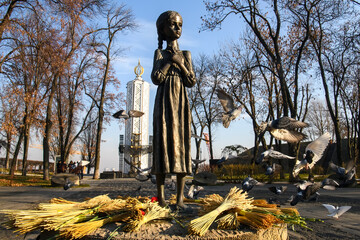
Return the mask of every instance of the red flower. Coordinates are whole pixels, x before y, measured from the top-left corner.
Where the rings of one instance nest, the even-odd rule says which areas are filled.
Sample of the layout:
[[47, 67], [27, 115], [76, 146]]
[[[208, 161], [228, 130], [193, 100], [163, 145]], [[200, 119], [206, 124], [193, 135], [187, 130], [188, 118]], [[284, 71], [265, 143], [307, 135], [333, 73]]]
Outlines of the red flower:
[[140, 209], [141, 212], [143, 216], [145, 215], [145, 211], [144, 211]]
[[151, 200], [151, 202], [158, 202], [158, 200], [159, 202], [158, 197], [152, 197]]

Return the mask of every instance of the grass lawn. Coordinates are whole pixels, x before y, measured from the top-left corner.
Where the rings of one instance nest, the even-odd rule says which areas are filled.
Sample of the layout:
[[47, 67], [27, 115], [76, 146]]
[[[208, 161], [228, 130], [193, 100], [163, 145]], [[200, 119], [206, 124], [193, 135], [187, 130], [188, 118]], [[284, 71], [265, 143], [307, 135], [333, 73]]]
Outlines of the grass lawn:
[[13, 187], [22, 186], [51, 186], [51, 184], [50, 180], [43, 180], [41, 175], [32, 175], [28, 176], [14, 175], [13, 178], [9, 175], [7, 174], [3, 174], [1, 175], [0, 176], [0, 186], [9, 186]]

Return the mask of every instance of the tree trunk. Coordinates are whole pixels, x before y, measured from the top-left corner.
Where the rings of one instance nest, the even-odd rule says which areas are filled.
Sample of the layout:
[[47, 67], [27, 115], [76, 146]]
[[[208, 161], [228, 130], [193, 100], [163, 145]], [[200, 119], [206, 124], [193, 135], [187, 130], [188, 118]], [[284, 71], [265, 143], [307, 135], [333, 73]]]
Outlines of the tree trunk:
[[99, 107], [99, 114], [97, 132], [96, 139], [95, 160], [95, 167], [93, 179], [99, 179], [100, 177], [100, 170], [99, 172], [100, 164], [100, 148], [101, 142], [102, 130], [104, 114], [104, 109], [103, 111], [105, 98], [105, 93], [107, 82], [109, 68], [110, 62], [110, 54], [108, 51], [106, 66], [104, 75], [103, 79], [101, 95]]
[[25, 130], [24, 139], [24, 145], [23, 154], [22, 171], [22, 176], [26, 176], [27, 172], [27, 160], [28, 156], [29, 140], [29, 131], [30, 133], [29, 127], [30, 126], [26, 125], [25, 126], [24, 132]]
[[93, 179], [99, 179], [100, 177], [100, 170], [99, 172], [100, 164], [100, 148], [102, 132], [103, 116], [103, 110], [101, 109], [99, 109], [99, 116], [97, 133], [96, 138], [95, 158], [95, 167]]
[[15, 150], [13, 157], [13, 160], [12, 160], [10, 169], [9, 174], [10, 175], [13, 177], [14, 176], [17, 163], [17, 158], [20, 151], [21, 145], [24, 135], [24, 131], [22, 130], [19, 137]]
[[53, 83], [49, 97], [47, 108], [46, 119], [45, 132], [43, 140], [43, 179], [46, 180], [50, 180], [49, 163], [50, 153], [49, 155], [50, 149], [50, 144], [49, 144], [51, 136], [52, 123], [51, 119], [52, 113], [52, 105], [55, 93], [56, 87], [56, 82], [57, 82], [54, 77]]
[[11, 139], [10, 134], [7, 134], [7, 142], [6, 153], [5, 164], [5, 168], [8, 169], [9, 169], [10, 165], [10, 149]]
[[212, 136], [212, 133], [211, 126], [212, 125], [208, 126], [209, 134], [209, 138], [210, 154], [210, 160], [213, 160], [214, 159], [213, 152]]

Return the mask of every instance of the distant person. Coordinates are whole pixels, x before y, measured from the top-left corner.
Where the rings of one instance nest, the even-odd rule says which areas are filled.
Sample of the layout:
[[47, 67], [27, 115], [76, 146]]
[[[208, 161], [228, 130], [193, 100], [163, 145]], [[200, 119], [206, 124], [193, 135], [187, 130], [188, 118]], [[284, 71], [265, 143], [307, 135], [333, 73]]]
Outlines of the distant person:
[[75, 167], [76, 167], [74, 162], [72, 161], [71, 160], [68, 166], [69, 170], [69, 173], [74, 173]]
[[77, 162], [77, 167], [75, 169], [75, 174], [77, 174], [79, 178], [79, 179], [83, 179], [83, 174], [84, 166], [82, 166], [81, 162]]
[[56, 171], [57, 173], [61, 173], [61, 163], [59, 160], [56, 165]]
[[57, 167], [57, 173], [65, 173], [67, 169], [67, 164], [63, 161], [59, 161]]

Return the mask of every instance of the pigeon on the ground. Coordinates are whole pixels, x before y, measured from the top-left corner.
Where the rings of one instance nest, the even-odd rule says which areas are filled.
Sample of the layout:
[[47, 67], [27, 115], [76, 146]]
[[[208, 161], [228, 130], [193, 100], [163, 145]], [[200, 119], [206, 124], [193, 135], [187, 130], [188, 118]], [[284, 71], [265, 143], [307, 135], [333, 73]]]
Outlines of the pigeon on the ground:
[[294, 177], [298, 176], [299, 172], [304, 168], [308, 169], [312, 169], [316, 163], [320, 160], [323, 154], [329, 143], [330, 139], [330, 134], [327, 132], [306, 146], [305, 152], [303, 156], [304, 157], [302, 161], [297, 160], [294, 167], [293, 171], [293, 175]]
[[261, 185], [263, 184], [259, 182], [255, 179], [249, 176], [247, 178], [246, 177], [242, 183], [242, 190], [246, 192], [248, 192], [256, 185]]
[[75, 183], [69, 180], [70, 179], [66, 177], [65, 179], [65, 183], [63, 187], [65, 189], [63, 190], [68, 190], [69, 189], [75, 185]]
[[192, 184], [190, 187], [188, 192], [187, 195], [189, 199], [197, 199], [198, 195], [200, 192], [200, 191], [204, 190], [204, 187]]
[[270, 191], [278, 195], [279, 195], [286, 191], [287, 187], [288, 186], [272, 186], [268, 188]]
[[170, 183], [165, 185], [165, 187], [171, 191], [175, 191], [176, 189], [176, 184], [174, 180], [172, 179]]
[[223, 90], [221, 89], [217, 89], [217, 95], [222, 106], [225, 112], [222, 116], [222, 122], [224, 127], [227, 128], [229, 127], [231, 121], [235, 120], [241, 113], [242, 111], [242, 106], [238, 107], [239, 106], [235, 106], [233, 98]]
[[344, 206], [338, 207], [340, 206], [335, 206], [328, 204], [321, 204], [328, 210], [329, 214], [328, 216], [333, 217], [337, 219], [343, 214], [351, 208], [351, 206]]
[[270, 175], [277, 174], [281, 171], [282, 167], [280, 164], [272, 163], [274, 164], [269, 164], [265, 165], [265, 175]]
[[262, 163], [262, 162], [267, 160], [270, 159], [284, 159], [286, 160], [295, 159], [295, 157], [292, 157], [275, 150], [274, 150], [272, 146], [271, 148], [267, 150], [260, 154], [260, 156], [256, 159], [255, 163], [258, 164]]
[[259, 137], [262, 137], [265, 132], [268, 131], [275, 138], [279, 140], [283, 140], [288, 142], [291, 143], [296, 143], [302, 140], [306, 137], [306, 135], [300, 132], [294, 130], [294, 129], [307, 127], [308, 125], [307, 123], [300, 121], [294, 119], [289, 117], [282, 117], [269, 122], [262, 122], [259, 127]]
[[266, 201], [270, 204], [274, 204], [281, 205], [283, 204], [280, 200], [276, 198], [271, 197]]
[[127, 114], [125, 110], [119, 110], [119, 111], [113, 114], [112, 116], [115, 118], [120, 119], [122, 118], [126, 120], [132, 117], [140, 117], [144, 115], [144, 112], [143, 112], [136, 110], [132, 110], [128, 111], [128, 112]]

